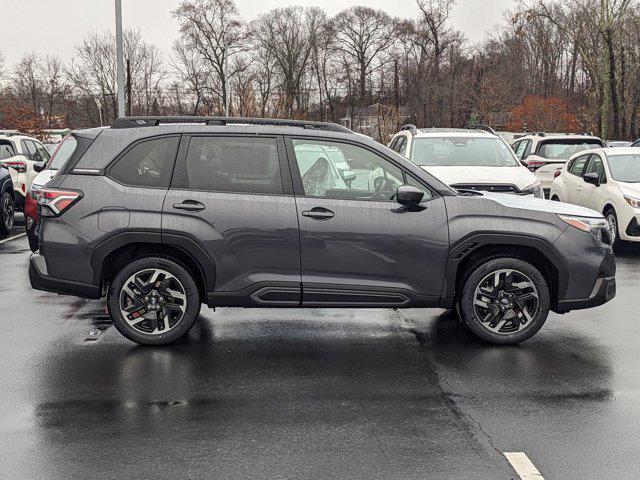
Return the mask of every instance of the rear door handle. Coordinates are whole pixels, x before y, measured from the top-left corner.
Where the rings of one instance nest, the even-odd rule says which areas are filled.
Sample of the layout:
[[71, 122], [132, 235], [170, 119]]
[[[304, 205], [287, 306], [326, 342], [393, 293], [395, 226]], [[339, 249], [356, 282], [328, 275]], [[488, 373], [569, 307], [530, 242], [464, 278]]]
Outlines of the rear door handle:
[[324, 208], [320, 207], [316, 207], [308, 211], [303, 211], [302, 214], [303, 216], [311, 218], [318, 220], [329, 220], [335, 216], [334, 212]]
[[193, 212], [197, 212], [202, 211], [206, 208], [204, 204], [200, 202], [193, 200], [186, 200], [181, 203], [174, 203], [173, 206], [174, 209], [183, 210]]

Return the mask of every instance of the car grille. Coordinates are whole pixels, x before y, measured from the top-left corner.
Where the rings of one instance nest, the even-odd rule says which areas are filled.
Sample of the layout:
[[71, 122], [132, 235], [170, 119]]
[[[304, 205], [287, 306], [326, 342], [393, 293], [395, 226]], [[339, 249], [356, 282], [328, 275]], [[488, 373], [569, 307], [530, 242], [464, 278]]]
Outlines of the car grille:
[[520, 193], [519, 189], [515, 185], [511, 184], [454, 184], [450, 186], [457, 190], [487, 191], [501, 193], [509, 193], [516, 194]]

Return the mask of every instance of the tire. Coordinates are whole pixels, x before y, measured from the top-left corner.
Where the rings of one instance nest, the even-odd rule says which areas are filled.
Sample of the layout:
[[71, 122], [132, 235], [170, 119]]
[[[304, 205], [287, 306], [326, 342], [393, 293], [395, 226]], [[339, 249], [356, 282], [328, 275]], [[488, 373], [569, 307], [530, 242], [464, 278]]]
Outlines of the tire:
[[0, 234], [9, 234], [12, 230], [14, 225], [15, 205], [14, 199], [11, 193], [5, 190], [0, 197]]
[[200, 312], [201, 302], [197, 286], [191, 273], [182, 265], [172, 260], [160, 257], [145, 257], [134, 261], [119, 271], [110, 285], [107, 299], [109, 314], [117, 330], [131, 341], [144, 345], [162, 345], [169, 344], [188, 334], [195, 323]]
[[527, 262], [516, 258], [495, 258], [473, 266], [461, 290], [460, 308], [464, 322], [474, 334], [486, 341], [496, 344], [517, 344], [530, 338], [542, 327], [548, 316], [550, 305], [549, 288], [542, 274], [533, 266]]
[[622, 245], [622, 241], [619, 234], [619, 225], [616, 213], [614, 209], [610, 207], [605, 210], [604, 215], [608, 222], [611, 229], [611, 231], [614, 236], [613, 241], [611, 244], [614, 249], [619, 249]]

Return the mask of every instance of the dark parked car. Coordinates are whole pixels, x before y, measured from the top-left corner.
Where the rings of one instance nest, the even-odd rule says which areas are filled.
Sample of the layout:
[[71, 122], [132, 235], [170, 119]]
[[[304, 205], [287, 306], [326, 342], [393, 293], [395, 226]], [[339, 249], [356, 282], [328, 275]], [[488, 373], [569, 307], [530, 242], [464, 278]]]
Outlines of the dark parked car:
[[[458, 307], [465, 324], [480, 337], [493, 343], [519, 343], [539, 331], [550, 310], [561, 313], [602, 304], [615, 296], [615, 261], [608, 241], [608, 224], [599, 213], [573, 205], [494, 193], [456, 192], [394, 151], [338, 125], [297, 121], [253, 119], [137, 117], [117, 120], [111, 128], [75, 131], [76, 148], [39, 196], [42, 221], [39, 232], [40, 250], [31, 257], [30, 276], [33, 288], [93, 298], [105, 296], [113, 323], [125, 337], [142, 344], [166, 344], [184, 336], [194, 325], [203, 302], [211, 307]], [[375, 187], [368, 181], [372, 171], [383, 172]], [[339, 169], [327, 151], [348, 164]]]
[[[14, 223], [15, 205], [15, 194], [12, 180], [8, 167], [6, 167], [0, 163], [0, 234], [7, 234], [11, 232]], [[2, 157], [2, 145], [0, 145], [0, 160]]]

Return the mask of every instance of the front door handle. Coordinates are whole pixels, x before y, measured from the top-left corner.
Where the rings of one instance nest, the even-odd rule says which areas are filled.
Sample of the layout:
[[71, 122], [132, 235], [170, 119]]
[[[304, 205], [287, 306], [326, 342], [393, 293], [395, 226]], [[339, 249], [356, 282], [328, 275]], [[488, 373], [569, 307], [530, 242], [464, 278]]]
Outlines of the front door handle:
[[173, 206], [174, 209], [183, 210], [193, 212], [197, 212], [205, 210], [205, 206], [203, 203], [193, 200], [186, 200], [181, 203], [174, 203]]
[[316, 207], [308, 211], [303, 211], [302, 214], [303, 216], [312, 218], [318, 220], [329, 220], [335, 216], [334, 212], [324, 208], [320, 207]]

